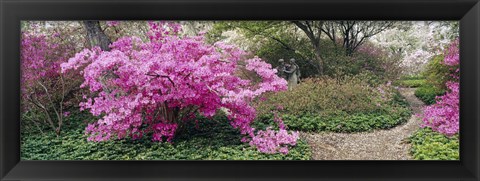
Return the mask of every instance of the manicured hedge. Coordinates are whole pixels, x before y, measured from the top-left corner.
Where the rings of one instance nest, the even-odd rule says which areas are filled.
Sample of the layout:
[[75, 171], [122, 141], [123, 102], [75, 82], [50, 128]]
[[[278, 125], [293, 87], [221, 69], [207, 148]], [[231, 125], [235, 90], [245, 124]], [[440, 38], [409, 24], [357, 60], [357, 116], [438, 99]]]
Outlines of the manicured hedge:
[[174, 139], [174, 144], [166, 143], [153, 142], [147, 139], [143, 139], [134, 141], [126, 139], [118, 141], [96, 142], [87, 142], [86, 137], [84, 134], [85, 125], [82, 121], [82, 116], [77, 116], [69, 119], [64, 132], [61, 137], [57, 137], [49, 131], [44, 136], [37, 132], [22, 133], [21, 140], [21, 159], [24, 160], [307, 160], [311, 158], [311, 152], [309, 146], [305, 141], [299, 140], [298, 144], [286, 155], [280, 154], [266, 154], [258, 152], [256, 149], [240, 141], [241, 137], [237, 130], [233, 129], [222, 117], [214, 120], [201, 120], [197, 130], [193, 124], [186, 130]]
[[410, 141], [412, 145], [411, 152], [412, 156], [417, 160], [459, 160], [459, 138], [458, 134], [451, 137], [448, 137], [442, 134], [433, 131], [429, 128], [422, 128], [410, 137]]

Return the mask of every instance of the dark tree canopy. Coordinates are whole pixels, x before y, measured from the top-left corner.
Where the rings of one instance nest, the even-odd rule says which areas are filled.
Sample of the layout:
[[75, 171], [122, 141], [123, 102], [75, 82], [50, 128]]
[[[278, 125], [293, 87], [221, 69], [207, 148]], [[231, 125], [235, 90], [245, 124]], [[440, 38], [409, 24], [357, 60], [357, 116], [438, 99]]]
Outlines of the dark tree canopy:
[[323, 25], [322, 30], [336, 46], [338, 40], [339, 38], [341, 42], [344, 49], [345, 48], [347, 55], [352, 55], [358, 47], [364, 43], [369, 38], [387, 29], [392, 27], [395, 23], [392, 21], [326, 21]]

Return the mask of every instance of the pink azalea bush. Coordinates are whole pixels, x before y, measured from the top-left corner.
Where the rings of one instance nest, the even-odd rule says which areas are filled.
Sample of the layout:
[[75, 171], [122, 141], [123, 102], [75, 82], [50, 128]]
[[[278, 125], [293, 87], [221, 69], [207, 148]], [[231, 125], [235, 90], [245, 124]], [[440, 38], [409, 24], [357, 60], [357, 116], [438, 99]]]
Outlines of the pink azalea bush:
[[456, 40], [452, 42], [447, 50], [447, 52], [444, 59], [444, 63], [445, 65], [454, 66], [459, 65], [460, 61], [459, 48], [459, 39], [456, 39]]
[[[185, 126], [187, 121], [197, 121], [196, 116], [213, 117], [220, 109], [224, 109], [231, 125], [246, 136], [242, 141], [248, 142], [262, 152], [269, 153], [281, 152], [287, 154], [287, 145], [295, 145], [299, 133], [288, 133], [284, 128], [277, 131], [271, 130], [257, 131], [251, 125], [256, 116], [256, 111], [251, 104], [252, 100], [267, 92], [276, 92], [286, 90], [286, 81], [278, 77], [274, 68], [257, 57], [246, 59], [247, 53], [233, 46], [218, 42], [212, 45], [205, 43], [203, 36], [184, 37], [180, 36], [181, 25], [171, 22], [150, 22], [149, 41], [144, 41], [136, 37], [123, 37], [112, 43], [110, 51], [103, 51], [98, 48], [86, 49], [78, 53], [66, 63], [62, 64], [62, 73], [71, 70], [81, 70], [84, 80], [81, 86], [89, 89], [92, 94], [84, 96], [85, 101], [80, 104], [82, 110], [87, 109], [94, 115], [100, 117], [98, 121], [87, 126], [86, 132], [89, 136], [88, 141], [100, 141], [130, 137], [136, 140], [152, 133], [152, 140], [171, 142], [174, 136]], [[240, 70], [255, 72], [261, 80], [259, 82], [241, 78]]]
[[21, 71], [22, 69], [21, 81], [24, 86], [22, 86], [22, 92], [26, 93], [31, 90], [33, 85], [39, 84], [39, 82], [50, 80], [60, 76], [60, 64], [67, 61], [69, 56], [71, 55], [67, 49], [71, 47], [54, 42], [45, 35], [38, 35], [30, 33], [22, 33], [21, 46]]
[[40, 34], [28, 33], [22, 33], [21, 45], [20, 64], [22, 73], [21, 76], [21, 92], [23, 112], [31, 111], [35, 111], [37, 116], [38, 114], [44, 117], [36, 118], [28, 121], [33, 121], [37, 124], [46, 124], [59, 135], [62, 126], [64, 117], [68, 116], [68, 112], [63, 112], [67, 102], [65, 98], [77, 85], [73, 85], [75, 81], [68, 82], [64, 81], [65, 76], [70, 79], [71, 74], [60, 74], [60, 64], [66, 62], [72, 54], [71, 50], [73, 45], [67, 42], [59, 42], [53, 40], [61, 39], [59, 34], [49, 37]]
[[[424, 109], [423, 122], [422, 127], [429, 127], [433, 130], [446, 135], [451, 136], [459, 132], [459, 127], [459, 85], [458, 78], [459, 68], [457, 67], [455, 73], [451, 75], [456, 81], [450, 81], [446, 83], [448, 91], [445, 95], [437, 97], [436, 104], [429, 106]], [[458, 39], [451, 44], [446, 53], [444, 60], [445, 65], [453, 66], [458, 66], [460, 62], [459, 56]]]

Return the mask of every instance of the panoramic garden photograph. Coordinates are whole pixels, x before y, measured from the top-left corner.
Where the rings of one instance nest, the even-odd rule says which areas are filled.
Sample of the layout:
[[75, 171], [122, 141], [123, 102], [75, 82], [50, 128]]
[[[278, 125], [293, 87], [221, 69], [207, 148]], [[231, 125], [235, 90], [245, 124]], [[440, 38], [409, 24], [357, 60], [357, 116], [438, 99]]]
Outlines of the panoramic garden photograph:
[[22, 21], [20, 55], [21, 83], [20, 160], [459, 160], [459, 82], [460, 76], [459, 21], [332, 21], [326, 20], [304, 21], [155, 21]]

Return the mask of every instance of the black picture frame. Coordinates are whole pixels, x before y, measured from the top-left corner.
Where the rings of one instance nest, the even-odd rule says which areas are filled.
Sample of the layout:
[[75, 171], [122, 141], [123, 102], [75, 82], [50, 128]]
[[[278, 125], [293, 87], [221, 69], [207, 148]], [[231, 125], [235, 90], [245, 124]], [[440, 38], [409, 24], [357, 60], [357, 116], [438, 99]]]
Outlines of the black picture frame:
[[[0, 180], [370, 180], [441, 180], [470, 181], [479, 180], [480, 151], [479, 146], [479, 97], [480, 7], [479, 0], [299, 0], [138, 0], [94, 0], [0, 0], [0, 53], [1, 57], [0, 66]], [[19, 123], [20, 77], [19, 58], [20, 20], [94, 20], [145, 20], [154, 19], [177, 20], [265, 20], [322, 19], [334, 20], [345, 19], [368, 20], [460, 20], [461, 79], [460, 161], [20, 161]]]

